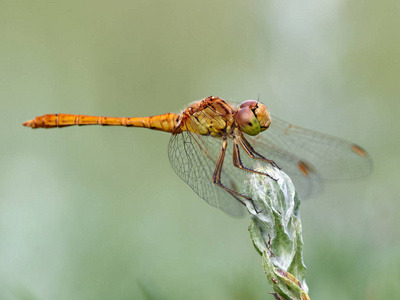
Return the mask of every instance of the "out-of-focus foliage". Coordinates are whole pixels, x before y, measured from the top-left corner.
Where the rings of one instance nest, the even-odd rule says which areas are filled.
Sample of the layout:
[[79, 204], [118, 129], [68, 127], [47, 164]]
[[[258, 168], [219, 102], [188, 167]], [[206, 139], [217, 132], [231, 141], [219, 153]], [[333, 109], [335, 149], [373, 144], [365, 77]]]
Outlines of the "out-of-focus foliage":
[[1, 0], [0, 5], [0, 68], [1, 136], [0, 161], [0, 299], [265, 299], [270, 287], [266, 284], [259, 258], [248, 238], [248, 218], [236, 221], [203, 202], [174, 174], [167, 157], [168, 134], [135, 128], [87, 127], [32, 131], [21, 126], [21, 122], [45, 113], [74, 113], [119, 116], [143, 116], [179, 111], [190, 102], [211, 95], [236, 101], [260, 97], [274, 115], [296, 124], [354, 141], [367, 149], [374, 160], [374, 170], [370, 177], [355, 181], [328, 184], [323, 194], [302, 203], [301, 210], [305, 248], [304, 253], [311, 299], [384, 299], [400, 293], [399, 280], [400, 247], [399, 194], [395, 188], [400, 180], [398, 121], [400, 90], [399, 1], [228, 1], [61, 1], [21, 1]]

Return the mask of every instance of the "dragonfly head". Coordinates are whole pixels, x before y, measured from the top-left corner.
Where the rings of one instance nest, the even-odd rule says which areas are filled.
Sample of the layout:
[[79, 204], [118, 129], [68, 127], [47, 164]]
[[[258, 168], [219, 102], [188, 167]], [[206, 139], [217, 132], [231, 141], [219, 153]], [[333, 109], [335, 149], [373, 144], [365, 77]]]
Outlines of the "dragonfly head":
[[243, 102], [237, 110], [235, 116], [237, 123], [242, 131], [247, 134], [253, 136], [257, 135], [261, 132], [265, 130], [270, 126], [271, 122], [270, 115], [268, 110], [265, 105], [257, 101], [253, 100], [248, 100]]

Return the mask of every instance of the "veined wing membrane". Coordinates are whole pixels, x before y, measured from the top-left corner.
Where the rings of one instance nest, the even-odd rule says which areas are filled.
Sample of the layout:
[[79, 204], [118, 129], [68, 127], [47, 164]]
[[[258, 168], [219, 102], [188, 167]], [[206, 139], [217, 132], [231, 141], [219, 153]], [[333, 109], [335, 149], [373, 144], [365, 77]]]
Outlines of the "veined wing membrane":
[[347, 179], [356, 178], [368, 175], [371, 170], [371, 160], [367, 153], [359, 146], [348, 141], [317, 132], [296, 126], [290, 124], [273, 116], [271, 125], [267, 130], [256, 137], [252, 138], [248, 138], [254, 148], [268, 159], [273, 159], [293, 180], [296, 186], [299, 185], [301, 189], [305, 189], [303, 196], [320, 189], [322, 182], [321, 178], [329, 180], [338, 179]]
[[[189, 131], [185, 131], [171, 136], [168, 149], [170, 161], [175, 172], [202, 198], [211, 205], [220, 209], [233, 216], [239, 216], [243, 215], [244, 207], [230, 194], [226, 191], [212, 183], [211, 179], [216, 166], [217, 159], [222, 146], [222, 140], [209, 136], [203, 136]], [[232, 159], [232, 147], [229, 143], [221, 174], [222, 183], [229, 188], [237, 188], [236, 180], [226, 169], [233, 168]], [[191, 127], [196, 127], [193, 121]]]

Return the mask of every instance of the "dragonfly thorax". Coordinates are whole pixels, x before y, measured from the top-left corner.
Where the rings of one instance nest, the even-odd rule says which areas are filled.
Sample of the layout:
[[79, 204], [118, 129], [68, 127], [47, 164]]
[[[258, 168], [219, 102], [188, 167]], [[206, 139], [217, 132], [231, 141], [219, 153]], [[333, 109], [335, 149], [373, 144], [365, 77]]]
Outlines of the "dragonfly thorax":
[[182, 119], [181, 126], [183, 126], [182, 130], [190, 131], [200, 135], [204, 135], [216, 137], [232, 136], [234, 129], [235, 122], [234, 117], [234, 109], [223, 100], [217, 97], [212, 96], [193, 104], [182, 113]]

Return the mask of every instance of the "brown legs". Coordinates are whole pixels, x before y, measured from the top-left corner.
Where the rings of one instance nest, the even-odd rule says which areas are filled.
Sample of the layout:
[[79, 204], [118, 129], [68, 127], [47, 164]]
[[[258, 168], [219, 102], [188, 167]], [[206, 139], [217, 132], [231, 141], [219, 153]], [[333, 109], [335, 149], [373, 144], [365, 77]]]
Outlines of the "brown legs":
[[[250, 169], [244, 166], [241, 161], [240, 156], [239, 147], [236, 139], [234, 139], [233, 152], [233, 162], [234, 166], [240, 168], [238, 169], [244, 170], [249, 172], [267, 176], [272, 179], [276, 181], [276, 179], [272, 177], [268, 174], [263, 172], [255, 171], [257, 170]], [[246, 148], [243, 147], [248, 154], [251, 158], [258, 159], [264, 161], [266, 161], [274, 166], [276, 166], [276, 165], [273, 161], [265, 159], [258, 158], [254, 156], [253, 157], [251, 152], [247, 152]]]
[[[239, 139], [234, 139], [233, 150], [233, 162], [234, 166], [240, 169], [248, 172], [267, 176], [272, 179], [276, 181], [277, 180], [269, 175], [269, 174], [253, 170], [245, 167], [241, 162], [238, 141], [243, 148], [246, 152], [251, 158], [256, 159], [270, 163], [275, 167], [278, 167], [273, 161], [265, 158], [256, 152], [246, 140], [238, 138]], [[221, 181], [221, 174], [224, 160], [228, 144], [226, 137], [223, 141], [222, 145], [216, 164], [213, 174], [212, 178], [212, 182], [219, 187], [223, 189], [233, 196], [237, 200], [244, 205], [246, 205], [244, 201], [239, 198], [243, 198], [251, 202], [256, 212], [259, 213], [254, 203], [253, 199], [234, 190], [223, 185]]]
[[255, 208], [253, 200], [249, 197], [231, 189], [224, 186], [221, 182], [221, 176], [222, 168], [228, 143], [226, 139], [224, 139], [223, 142], [220, 152], [212, 178], [212, 182], [219, 187], [223, 189], [233, 196], [234, 198], [244, 205], [245, 205], [245, 202], [240, 199], [239, 197], [249, 200], [252, 204], [257, 213], [258, 213], [257, 209]]
[[[270, 163], [273, 166], [279, 169], [281, 169], [274, 161], [266, 159], [266, 158], [254, 150], [254, 149], [248, 141], [242, 136], [238, 136], [237, 139], [242, 147], [251, 158], [256, 159]], [[236, 138], [235, 141], [236, 143]]]

